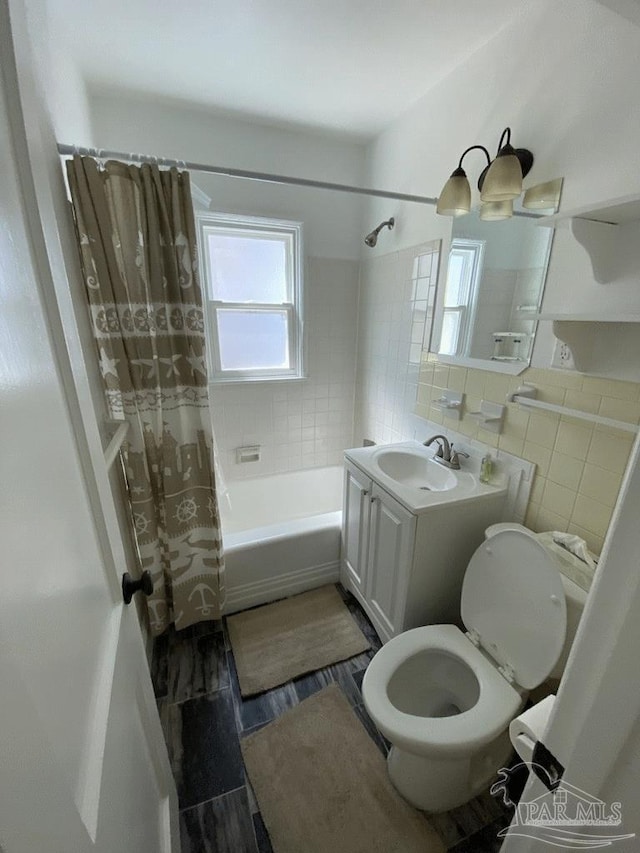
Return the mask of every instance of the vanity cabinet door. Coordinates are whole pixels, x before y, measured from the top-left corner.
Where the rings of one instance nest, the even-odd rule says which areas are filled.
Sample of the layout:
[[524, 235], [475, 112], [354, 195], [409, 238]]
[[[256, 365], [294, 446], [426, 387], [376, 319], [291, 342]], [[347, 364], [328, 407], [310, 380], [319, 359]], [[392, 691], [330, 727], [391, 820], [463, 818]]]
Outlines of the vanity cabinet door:
[[389, 638], [402, 631], [406, 593], [411, 570], [416, 528], [416, 517], [374, 482], [370, 502], [370, 515], [366, 598], [373, 612], [374, 621], [378, 621], [384, 632]]
[[355, 466], [345, 460], [344, 495], [342, 537], [342, 578], [343, 584], [364, 596], [366, 583], [367, 553], [371, 489], [372, 481]]

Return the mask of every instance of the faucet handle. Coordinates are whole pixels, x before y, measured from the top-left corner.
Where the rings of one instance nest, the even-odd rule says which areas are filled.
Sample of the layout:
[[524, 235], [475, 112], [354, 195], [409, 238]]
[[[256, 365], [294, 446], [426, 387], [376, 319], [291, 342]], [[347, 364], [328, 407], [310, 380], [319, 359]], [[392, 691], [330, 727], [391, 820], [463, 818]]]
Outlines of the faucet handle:
[[453, 465], [457, 465], [459, 468], [459, 457], [461, 456], [467, 459], [471, 457], [469, 454], [463, 451], [459, 450], [454, 450], [453, 443], [451, 446], [451, 455], [450, 460]]

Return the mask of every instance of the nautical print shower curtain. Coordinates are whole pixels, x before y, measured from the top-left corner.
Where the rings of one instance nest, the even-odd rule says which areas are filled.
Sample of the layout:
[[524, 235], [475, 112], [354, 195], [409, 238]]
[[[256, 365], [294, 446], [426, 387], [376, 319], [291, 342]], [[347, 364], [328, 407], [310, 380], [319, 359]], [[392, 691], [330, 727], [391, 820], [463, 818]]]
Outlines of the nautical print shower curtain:
[[122, 453], [133, 527], [141, 568], [150, 570], [155, 588], [147, 603], [152, 632], [159, 635], [172, 621], [177, 629], [220, 616], [224, 605], [224, 567], [212, 451], [212, 430], [209, 406], [202, 297], [198, 271], [195, 229], [188, 173], [147, 164], [138, 167], [111, 160], [102, 167], [91, 157], [76, 156], [66, 164], [93, 332], [111, 418], [126, 419], [130, 427]]

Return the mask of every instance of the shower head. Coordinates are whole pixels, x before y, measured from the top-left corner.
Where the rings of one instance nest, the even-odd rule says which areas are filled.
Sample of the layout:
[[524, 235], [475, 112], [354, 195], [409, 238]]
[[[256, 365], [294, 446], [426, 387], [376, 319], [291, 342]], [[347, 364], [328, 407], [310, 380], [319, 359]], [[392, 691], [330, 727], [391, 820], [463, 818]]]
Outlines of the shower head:
[[389, 230], [393, 229], [395, 222], [394, 218], [392, 216], [390, 219], [383, 222], [378, 226], [364, 238], [364, 241], [367, 246], [372, 248], [376, 246], [379, 232], [386, 226]]

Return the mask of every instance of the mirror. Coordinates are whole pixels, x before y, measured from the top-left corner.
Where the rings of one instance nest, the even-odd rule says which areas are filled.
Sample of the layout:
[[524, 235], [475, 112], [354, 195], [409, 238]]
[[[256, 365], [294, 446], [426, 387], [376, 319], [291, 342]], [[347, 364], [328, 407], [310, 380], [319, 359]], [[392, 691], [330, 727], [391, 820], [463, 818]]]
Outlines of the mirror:
[[537, 326], [535, 316], [540, 310], [554, 230], [537, 225], [538, 218], [554, 213], [558, 209], [562, 178], [529, 189], [523, 198], [514, 203], [514, 216], [498, 221], [481, 220], [479, 210], [453, 219], [452, 234], [447, 267], [443, 272], [446, 282], [439, 300], [437, 324], [440, 334], [435, 349], [443, 361], [466, 364], [479, 368], [516, 374], [521, 372], [529, 365]]

